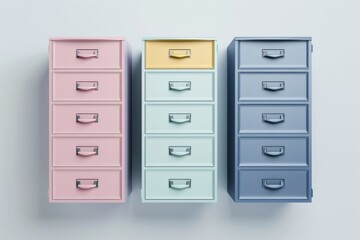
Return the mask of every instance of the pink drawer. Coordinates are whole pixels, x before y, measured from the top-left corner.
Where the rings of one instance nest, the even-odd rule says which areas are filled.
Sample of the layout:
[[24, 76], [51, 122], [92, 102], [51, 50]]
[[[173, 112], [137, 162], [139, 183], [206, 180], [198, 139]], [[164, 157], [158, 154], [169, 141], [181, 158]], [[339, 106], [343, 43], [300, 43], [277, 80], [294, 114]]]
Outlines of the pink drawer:
[[60, 104], [58, 105], [53, 105], [53, 118], [53, 133], [121, 133], [121, 105], [101, 105], [97, 104], [87, 105]]
[[121, 73], [119, 72], [88, 73], [76, 72], [57, 72], [53, 74], [53, 84], [52, 82], [53, 100], [56, 101], [121, 101]]
[[55, 200], [117, 200], [122, 198], [121, 170], [53, 170], [52, 173], [53, 174], [52, 197]]
[[121, 41], [113, 40], [57, 40], [53, 41], [52, 50], [52, 65], [54, 69], [62, 69], [66, 68], [75, 69], [87, 69], [91, 68], [104, 69], [117, 69], [121, 68]]
[[94, 138], [76, 137], [54, 137], [52, 141], [52, 146], [53, 166], [57, 167], [60, 166], [114, 166], [121, 167], [121, 138], [109, 137], [98, 137]]

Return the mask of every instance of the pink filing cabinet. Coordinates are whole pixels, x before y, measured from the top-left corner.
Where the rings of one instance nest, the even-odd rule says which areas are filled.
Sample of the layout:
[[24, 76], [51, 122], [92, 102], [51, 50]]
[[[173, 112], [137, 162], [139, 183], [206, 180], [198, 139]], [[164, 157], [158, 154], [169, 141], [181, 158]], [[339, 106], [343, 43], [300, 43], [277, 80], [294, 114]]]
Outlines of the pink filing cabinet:
[[120, 38], [51, 38], [49, 42], [49, 194], [49, 202], [125, 202], [127, 197], [131, 190], [130, 170], [130, 95], [131, 51], [126, 41]]

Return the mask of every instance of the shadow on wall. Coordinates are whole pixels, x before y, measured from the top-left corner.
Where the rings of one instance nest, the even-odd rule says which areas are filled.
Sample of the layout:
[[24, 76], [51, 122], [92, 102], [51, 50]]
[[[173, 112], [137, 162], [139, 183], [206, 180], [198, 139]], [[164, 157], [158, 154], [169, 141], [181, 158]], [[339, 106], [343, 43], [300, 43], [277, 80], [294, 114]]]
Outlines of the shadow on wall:
[[139, 54], [133, 55], [132, 74], [132, 82], [131, 86], [132, 94], [132, 101], [131, 105], [132, 113], [132, 132], [131, 130], [132, 138], [132, 175], [133, 191], [137, 189], [141, 189], [141, 100], [142, 102], [141, 95], [141, 53], [137, 53]]
[[226, 216], [234, 221], [243, 221], [262, 220], [266, 221], [271, 220], [275, 222], [277, 218], [281, 218], [281, 216], [286, 214], [287, 210], [290, 206], [290, 204], [284, 203], [236, 203], [229, 197], [225, 208], [222, 209], [226, 212]]

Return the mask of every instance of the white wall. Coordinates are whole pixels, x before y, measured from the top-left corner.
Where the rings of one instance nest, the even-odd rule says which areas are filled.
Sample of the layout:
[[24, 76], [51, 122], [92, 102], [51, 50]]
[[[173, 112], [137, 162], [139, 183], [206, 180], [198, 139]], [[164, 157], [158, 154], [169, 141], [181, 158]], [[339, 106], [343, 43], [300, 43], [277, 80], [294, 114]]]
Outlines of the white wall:
[[[150, 0], [64, 0], [60, 1], [40, 0], [0, 0], [0, 130], [0, 239], [32, 239], [41, 240], [72, 239], [83, 240], [102, 239], [150, 239], [163, 240], [222, 239], [228, 238], [260, 240], [269, 239], [281, 240], [320, 239], [360, 239], [359, 223], [360, 215], [359, 199], [360, 195], [359, 119], [360, 53], [359, 0], [298, 0]], [[314, 45], [313, 64], [313, 174], [314, 199], [312, 204], [234, 204], [226, 191], [226, 48], [234, 36], [312, 36]], [[133, 47], [133, 102], [134, 116], [133, 185], [134, 189], [127, 204], [49, 204], [47, 199], [48, 135], [48, 87], [47, 52], [48, 38], [54, 36], [125, 36]], [[215, 37], [219, 40], [219, 83], [220, 111], [219, 115], [221, 126], [220, 142], [218, 204], [142, 204], [140, 200], [140, 148], [139, 144], [140, 78], [140, 62], [141, 38], [146, 37], [176, 36]]]

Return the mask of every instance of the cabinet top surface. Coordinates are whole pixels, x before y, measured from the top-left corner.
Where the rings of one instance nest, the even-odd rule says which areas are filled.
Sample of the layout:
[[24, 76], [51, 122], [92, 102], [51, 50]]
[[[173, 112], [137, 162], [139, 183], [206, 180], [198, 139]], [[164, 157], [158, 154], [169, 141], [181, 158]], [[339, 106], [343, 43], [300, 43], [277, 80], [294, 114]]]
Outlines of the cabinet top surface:
[[216, 39], [214, 38], [198, 38], [184, 37], [178, 38], [180, 37], [172, 37], [168, 38], [164, 37], [159, 38], [147, 37], [142, 39], [144, 40], [142, 41], [216, 41]]
[[293, 41], [305, 40], [310, 41], [313, 39], [310, 37], [235, 37], [234, 40], [237, 41], [245, 41], [268, 40], [277, 40], [282, 41], [280, 40]]
[[100, 40], [107, 41], [123, 41], [126, 39], [122, 37], [76, 37], [78, 38], [72, 37], [52, 37], [54, 38], [49, 38], [49, 41], [96, 41]]

